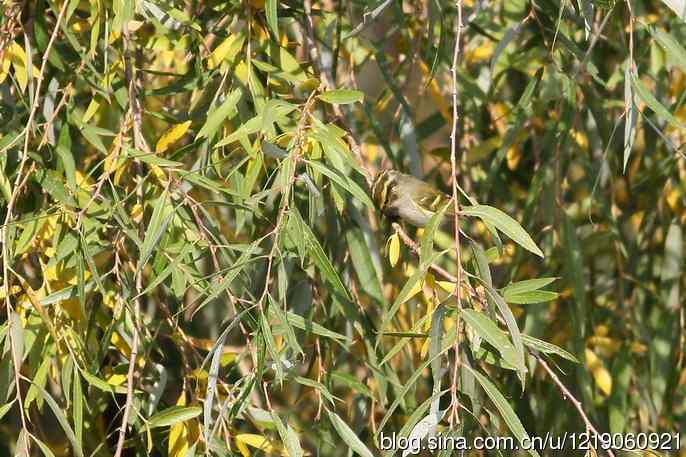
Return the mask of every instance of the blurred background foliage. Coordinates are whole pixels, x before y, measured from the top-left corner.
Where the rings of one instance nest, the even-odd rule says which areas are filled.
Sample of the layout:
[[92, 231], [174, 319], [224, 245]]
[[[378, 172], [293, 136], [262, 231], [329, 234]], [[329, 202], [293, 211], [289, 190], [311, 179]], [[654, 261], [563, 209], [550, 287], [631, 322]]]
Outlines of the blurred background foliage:
[[[683, 225], [686, 221], [686, 6], [683, 0], [462, 1], [424, 0], [343, 1], [211, 0], [2, 0], [0, 7], [0, 206], [3, 276], [0, 339], [0, 455], [171, 455], [379, 455], [380, 433], [418, 437], [436, 433], [476, 436], [556, 436], [570, 431], [682, 433], [686, 430], [686, 392]], [[471, 199], [512, 216], [460, 217], [462, 273], [458, 275], [451, 224], [435, 222], [423, 230], [393, 226], [374, 209], [368, 196], [369, 180], [382, 168], [396, 168], [451, 192], [452, 64], [459, 10], [462, 23], [457, 70], [457, 181]], [[546, 255], [539, 259], [508, 237], [522, 228]], [[463, 276], [461, 305], [452, 294], [457, 276]], [[542, 455], [579, 455], [579, 450], [546, 451]], [[658, 455], [686, 455], [665, 449], [652, 445]]]

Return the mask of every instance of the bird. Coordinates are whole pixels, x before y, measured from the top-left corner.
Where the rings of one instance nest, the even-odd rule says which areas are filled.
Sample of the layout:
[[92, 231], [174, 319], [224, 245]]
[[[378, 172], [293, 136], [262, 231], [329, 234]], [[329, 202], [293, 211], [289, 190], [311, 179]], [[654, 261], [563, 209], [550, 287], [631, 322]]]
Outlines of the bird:
[[[440, 208], [451, 200], [450, 196], [438, 190], [431, 185], [419, 179], [392, 169], [387, 169], [378, 173], [373, 180], [371, 190], [373, 202], [381, 213], [392, 221], [402, 221], [417, 227], [423, 227], [427, 225], [432, 217]], [[454, 214], [454, 209], [451, 204], [446, 210], [446, 214]]]

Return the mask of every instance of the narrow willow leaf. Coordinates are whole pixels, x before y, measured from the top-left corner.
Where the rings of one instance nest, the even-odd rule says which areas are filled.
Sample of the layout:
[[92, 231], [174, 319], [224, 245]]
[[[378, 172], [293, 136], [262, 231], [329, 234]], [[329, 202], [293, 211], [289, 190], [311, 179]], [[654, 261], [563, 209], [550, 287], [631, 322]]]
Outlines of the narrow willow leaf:
[[299, 329], [321, 336], [335, 340], [348, 341], [348, 337], [339, 333], [330, 330], [315, 322], [307, 321], [301, 316], [296, 314], [289, 310], [286, 314], [289, 323]]
[[519, 360], [515, 365], [518, 368], [520, 377], [522, 381], [522, 388], [524, 381], [524, 376], [527, 371], [524, 362], [524, 348], [519, 328], [518, 328], [516, 320], [510, 308], [504, 300], [492, 287], [485, 285], [486, 293], [490, 300], [495, 303], [497, 308], [505, 322]]
[[594, 13], [593, 8], [593, 3], [589, 0], [580, 0], [581, 12], [583, 16], [584, 21], [585, 39], [588, 40], [591, 34]]
[[[52, 451], [44, 442], [39, 439], [34, 435], [30, 436], [35, 444], [36, 443], [45, 457], [55, 457], [55, 455]], [[21, 452], [15, 455], [20, 457]]]
[[237, 112], [237, 104], [241, 97], [242, 93], [241, 89], [236, 89], [227, 96], [222, 104], [209, 114], [205, 123], [196, 136], [196, 139], [213, 136], [218, 130], [225, 119], [233, 117]]
[[73, 401], [72, 405], [73, 417], [73, 421], [75, 429], [75, 435], [76, 439], [79, 444], [83, 444], [83, 412], [84, 398], [82, 388], [81, 380], [78, 372], [75, 371], [73, 381]]
[[59, 173], [53, 170], [39, 169], [35, 174], [36, 180], [47, 193], [56, 201], [74, 207], [78, 205], [75, 200], [66, 188]]
[[221, 334], [204, 360], [201, 366], [204, 366], [211, 357], [210, 368], [208, 372], [207, 387], [205, 394], [205, 399], [203, 405], [203, 429], [206, 441], [209, 442], [211, 434], [213, 419], [211, 414], [214, 400], [220, 363], [224, 342], [231, 331], [241, 320], [244, 315], [254, 307], [253, 305], [232, 318], [230, 323]]
[[160, 197], [156, 201], [150, 221], [147, 226], [145, 232], [145, 237], [140, 248], [140, 256], [136, 271], [140, 272], [145, 265], [155, 249], [158, 248], [158, 243], [163, 234], [174, 215], [174, 211], [168, 199], [168, 194], [165, 190]]
[[303, 220], [296, 208], [292, 208], [288, 217], [293, 219], [304, 238], [306, 248], [310, 256], [318, 268], [322, 275], [329, 283], [333, 285], [335, 289], [348, 299], [350, 299], [349, 293], [339, 276], [336, 270], [327, 256], [316, 237], [310, 228]]
[[24, 354], [25, 333], [20, 316], [15, 311], [11, 311], [9, 322], [9, 334], [11, 338], [12, 348], [12, 361], [17, 370], [22, 366]]
[[312, 379], [300, 376], [295, 376], [294, 378], [296, 382], [306, 386], [311, 387], [322, 393], [325, 398], [333, 405], [336, 400], [342, 401], [341, 399], [332, 395], [325, 385], [319, 382]]
[[453, 204], [452, 200], [445, 203], [439, 210], [434, 213], [425, 228], [420, 241], [420, 263], [424, 264], [433, 255], [434, 237], [442, 221], [448, 207]]
[[323, 174], [341, 186], [358, 200], [363, 203], [369, 208], [374, 209], [374, 205], [368, 195], [357, 183], [345, 176], [341, 175], [335, 171], [330, 169], [321, 163], [321, 162], [305, 160], [305, 162], [317, 171]]
[[524, 360], [519, 356], [512, 343], [503, 331], [498, 328], [497, 324], [484, 314], [472, 309], [464, 309], [462, 316], [468, 325], [479, 335], [499, 352], [505, 361], [521, 370], [526, 369], [523, 365]]
[[662, 2], [675, 12], [678, 18], [685, 22], [686, 22], [686, 0], [662, 0]]
[[525, 231], [517, 221], [499, 209], [486, 205], [465, 206], [460, 213], [469, 216], [475, 216], [480, 218], [486, 223], [492, 224], [499, 230], [525, 249], [543, 258], [544, 256], [542, 252], [531, 238], [529, 234]]
[[651, 27], [650, 31], [652, 35], [660, 45], [666, 52], [672, 61], [681, 68], [682, 72], [686, 72], [686, 50], [673, 35], [667, 32], [662, 29]]
[[[504, 396], [488, 378], [475, 370], [463, 365], [462, 367], [472, 372], [486, 393], [498, 410], [510, 430], [521, 444], [524, 439], [529, 437], [520, 420]], [[535, 457], [541, 457], [535, 449], [529, 449], [529, 454]]]
[[536, 290], [540, 289], [557, 280], [557, 277], [548, 277], [546, 278], [538, 278], [516, 282], [512, 283], [505, 287], [502, 291], [506, 300], [508, 295], [518, 294]]
[[213, 69], [219, 66], [224, 60], [231, 62], [241, 49], [246, 38], [244, 34], [240, 33], [233, 33], [216, 48], [211, 53], [207, 60], [207, 66], [209, 69]]
[[35, 386], [41, 398], [47, 403], [64, 432], [72, 447], [74, 454], [78, 457], [84, 457], [83, 450], [74, 433], [62, 409], [52, 397], [49, 393], [35, 383], [31, 382], [32, 386]]
[[522, 334], [522, 340], [526, 346], [544, 353], [549, 354], [554, 354], [558, 355], [563, 358], [571, 361], [575, 363], [580, 363], [578, 359], [574, 355], [563, 349], [555, 345], [530, 336], [528, 335]]
[[128, 389], [124, 386], [110, 384], [94, 375], [91, 374], [84, 370], [79, 372], [86, 382], [92, 386], [103, 392], [108, 393], [112, 395], [116, 393], [121, 394], [126, 394]]
[[12, 402], [7, 403], [1, 407], [0, 408], [0, 420], [3, 418], [12, 407], [14, 404], [16, 400], [16, 398], [11, 401]]
[[187, 132], [191, 125], [192, 121], [189, 120], [172, 126], [162, 134], [157, 143], [155, 149], [155, 153], [161, 153], [165, 151], [173, 144], [183, 137], [183, 135]]
[[523, 22], [521, 21], [513, 26], [507, 29], [503, 36], [498, 43], [496, 47], [490, 62], [490, 69], [491, 79], [495, 78], [494, 77], [494, 72], [496, 64], [498, 59], [502, 53], [511, 42], [517, 37], [520, 32], [522, 28]]
[[393, 268], [396, 266], [400, 256], [400, 243], [398, 234], [394, 233], [388, 240], [388, 254], [389, 262]]
[[433, 383], [433, 395], [437, 397], [430, 407], [431, 414], [436, 415], [439, 410], [439, 401], [438, 394], [441, 389], [441, 360], [438, 356], [442, 346], [443, 326], [446, 308], [444, 304], [440, 304], [433, 312], [431, 317], [430, 340], [429, 356], [432, 361], [431, 368]]
[[631, 68], [634, 66], [633, 61], [630, 60], [626, 67], [625, 76], [624, 95], [625, 117], [624, 143], [623, 166], [623, 173], [626, 173], [626, 169], [632, 150], [636, 135], [636, 126], [638, 110], [635, 102], [635, 98], [633, 94], [631, 80]]
[[358, 437], [356, 433], [334, 412], [327, 409], [326, 411], [333, 426], [343, 440], [354, 452], [363, 457], [373, 457], [372, 453], [362, 441]]
[[265, 6], [265, 11], [268, 25], [274, 35], [275, 39], [278, 41], [279, 37], [278, 20], [278, 0], [267, 0]]
[[275, 424], [280, 437], [284, 445], [289, 457], [304, 457], [304, 452], [300, 444], [297, 434], [289, 424], [284, 425], [277, 413], [271, 410], [271, 416], [274, 423]]
[[76, 167], [72, 149], [72, 143], [70, 133], [69, 125], [65, 123], [60, 130], [56, 151], [63, 165], [68, 187], [72, 189], [76, 189], [75, 171]]
[[533, 304], [546, 302], [554, 300], [558, 297], [558, 293], [551, 291], [545, 291], [535, 290], [537, 291], [532, 291], [514, 294], [511, 294], [504, 298], [507, 303], [518, 304]]
[[261, 309], [260, 314], [260, 321], [261, 335], [265, 343], [267, 350], [272, 361], [272, 366], [276, 374], [276, 379], [282, 384], [284, 376], [283, 371], [283, 367], [281, 361], [281, 357], [275, 343], [271, 329], [271, 326], [264, 312]]
[[364, 93], [360, 91], [356, 90], [344, 89], [335, 89], [323, 93], [318, 96], [319, 99], [325, 102], [332, 104], [350, 104], [363, 101], [364, 97]]
[[380, 281], [369, 251], [369, 247], [365, 240], [363, 231], [359, 228], [355, 227], [346, 232], [346, 239], [350, 252], [351, 259], [356, 273], [363, 290], [378, 302], [383, 304], [384, 298]]
[[453, 335], [446, 338], [448, 344], [444, 344], [444, 346], [439, 353], [425, 361], [415, 370], [408, 380], [403, 383], [402, 387], [397, 394], [397, 396], [393, 402], [388, 408], [385, 415], [379, 423], [377, 435], [382, 431], [386, 424], [403, 400], [405, 396], [413, 387], [422, 374], [424, 370], [434, 362], [436, 358], [440, 358], [449, 350], [454, 338], [454, 330]]
[[658, 116], [664, 119], [672, 125], [683, 130], [686, 130], [686, 125], [683, 124], [670, 113], [666, 107], [658, 100], [654, 96], [637, 76], [633, 75], [631, 77], [631, 84], [633, 89], [641, 100], [643, 100], [649, 108], [655, 112]]
[[202, 408], [198, 406], [192, 406], [188, 407], [182, 406], [173, 406], [157, 413], [149, 419], [148, 424], [149, 429], [169, 426], [192, 419], [198, 416], [202, 413]]

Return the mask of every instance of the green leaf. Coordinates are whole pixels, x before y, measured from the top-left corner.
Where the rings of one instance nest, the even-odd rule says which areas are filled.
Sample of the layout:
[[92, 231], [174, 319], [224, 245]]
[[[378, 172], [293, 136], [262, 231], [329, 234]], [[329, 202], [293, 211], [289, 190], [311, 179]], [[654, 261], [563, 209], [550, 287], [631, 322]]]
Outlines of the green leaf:
[[378, 302], [383, 303], [384, 299], [380, 281], [375, 268], [362, 230], [358, 228], [352, 228], [346, 232], [346, 238], [349, 249], [352, 262], [360, 284], [363, 290]]
[[72, 447], [74, 454], [78, 457], [84, 457], [83, 450], [74, 433], [62, 409], [52, 397], [50, 394], [37, 384], [34, 383], [30, 380], [28, 380], [37, 390], [42, 399], [47, 403], [64, 432]]
[[654, 111], [657, 115], [665, 120], [675, 127], [686, 130], [686, 126], [677, 120], [659, 100], [658, 101], [637, 76], [633, 75], [631, 77], [631, 85], [640, 99], [644, 101], [649, 108]]
[[507, 286], [502, 290], [505, 301], [509, 303], [522, 304], [539, 303], [553, 300], [559, 296], [556, 292], [548, 291], [543, 291], [537, 290], [556, 280], [558, 278], [539, 278], [513, 283]]
[[267, 22], [277, 41], [279, 40], [278, 19], [277, 11], [278, 5], [278, 0], [267, 0], [265, 4], [265, 10]]
[[237, 104], [241, 97], [242, 93], [241, 89], [236, 89], [229, 94], [221, 105], [209, 114], [205, 123], [196, 136], [196, 140], [200, 138], [209, 137], [213, 136], [218, 130], [226, 118], [231, 118], [237, 114]]
[[145, 265], [155, 249], [159, 247], [158, 243], [163, 234], [174, 215], [174, 211], [168, 200], [168, 194], [165, 190], [156, 201], [150, 221], [147, 226], [145, 232], [145, 237], [140, 248], [140, 256], [136, 271], [140, 272]]
[[173, 406], [153, 415], [149, 420], [148, 425], [149, 429], [169, 426], [192, 419], [199, 416], [202, 412], [202, 408], [198, 406], [192, 406], [188, 407], [180, 406]]
[[473, 330], [498, 351], [506, 362], [516, 367], [520, 370], [525, 369], [522, 358], [520, 358], [512, 343], [504, 332], [498, 328], [497, 324], [490, 319], [484, 314], [472, 309], [464, 309], [462, 315], [465, 321]]
[[312, 321], [307, 321], [301, 316], [296, 314], [289, 310], [286, 314], [289, 323], [295, 327], [308, 332], [335, 340], [339, 340], [348, 341], [348, 337], [339, 333], [330, 330]]
[[578, 359], [574, 355], [563, 349], [555, 345], [539, 339], [532, 337], [528, 335], [522, 334], [522, 340], [525, 345], [531, 348], [547, 354], [555, 354], [563, 358], [571, 361], [575, 363], [580, 363]]
[[372, 453], [358, 437], [356, 433], [334, 412], [327, 409], [327, 413], [333, 426], [343, 440], [354, 452], [363, 457], [373, 457]]
[[345, 287], [336, 270], [331, 263], [316, 237], [308, 225], [303, 220], [296, 208], [292, 208], [289, 213], [289, 219], [293, 220], [298, 230], [302, 233], [307, 251], [323, 276], [335, 289], [348, 299], [351, 299], [346, 287]]
[[544, 256], [542, 252], [535, 243], [527, 232], [521, 226], [517, 221], [499, 209], [486, 205], [475, 205], [465, 207], [461, 210], [461, 214], [478, 217], [482, 219], [485, 223], [489, 223], [494, 225], [499, 230], [509, 237], [515, 242], [527, 250], [543, 258]]
[[554, 277], [548, 277], [544, 278], [538, 278], [516, 282], [512, 283], [508, 285], [502, 290], [506, 300], [508, 295], [524, 293], [527, 292], [540, 289], [551, 283], [555, 281], [560, 278]]
[[[501, 392], [497, 388], [488, 378], [477, 371], [465, 365], [461, 367], [472, 372], [486, 393], [498, 410], [510, 430], [519, 441], [521, 443], [523, 439], [529, 437], [520, 420], [517, 416], [515, 412]], [[531, 449], [527, 452], [535, 457], [541, 457], [536, 450]]]
[[86, 381], [90, 385], [106, 393], [113, 394], [115, 393], [120, 394], [127, 394], [127, 387], [121, 385], [117, 386], [110, 384], [103, 380], [91, 374], [84, 370], [85, 371], [80, 371], [80, 373]]
[[74, 207], [78, 205], [72, 195], [67, 190], [62, 179], [58, 172], [51, 170], [39, 169], [35, 175], [36, 180], [51, 197], [56, 201]]
[[662, 0], [662, 2], [676, 13], [677, 17], [686, 23], [686, 0]]
[[365, 204], [368, 208], [374, 209], [374, 205], [366, 192], [356, 183], [351, 179], [333, 170], [331, 170], [320, 162], [305, 160], [306, 163], [317, 171], [328, 177], [342, 187], [361, 202]]
[[295, 376], [294, 378], [297, 383], [313, 388], [318, 391], [332, 404], [334, 404], [336, 400], [342, 401], [341, 399], [332, 395], [324, 384], [321, 383], [312, 379], [300, 376]]
[[666, 52], [673, 62], [681, 68], [682, 72], [686, 72], [686, 49], [680, 44], [678, 40], [673, 37], [673, 35], [661, 29], [650, 27], [650, 32], [655, 39]]
[[288, 457], [301, 457], [305, 455], [300, 443], [298, 436], [291, 426], [287, 422], [285, 426], [276, 412], [271, 411], [271, 416], [274, 423], [275, 424], [280, 437], [288, 453]]
[[634, 62], [630, 60], [627, 66], [625, 73], [624, 98], [625, 114], [624, 146], [623, 159], [623, 173], [626, 173], [626, 169], [634, 143], [636, 135], [636, 126], [638, 115], [638, 109], [635, 102], [635, 97], [632, 90], [631, 77], [631, 68]]
[[515, 304], [533, 304], [547, 302], [555, 299], [558, 297], [558, 293], [551, 291], [531, 291], [515, 294], [511, 294], [505, 297], [505, 302]]
[[323, 101], [332, 104], [351, 104], [357, 102], [361, 102], [364, 98], [364, 93], [360, 91], [356, 90], [344, 89], [337, 89], [325, 92], [319, 95], [318, 98]]

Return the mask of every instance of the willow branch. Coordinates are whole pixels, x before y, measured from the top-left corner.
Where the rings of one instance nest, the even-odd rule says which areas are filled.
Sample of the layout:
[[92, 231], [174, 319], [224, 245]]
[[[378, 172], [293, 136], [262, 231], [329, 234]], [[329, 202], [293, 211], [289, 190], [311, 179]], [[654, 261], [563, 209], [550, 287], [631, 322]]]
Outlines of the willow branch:
[[[457, 258], [456, 262], [457, 278], [454, 294], [456, 298], [458, 309], [461, 309], [461, 292], [462, 274], [459, 221], [459, 209], [457, 175], [457, 151], [458, 147], [457, 140], [458, 106], [457, 81], [457, 70], [460, 48], [460, 42], [462, 27], [462, 0], [456, 0], [457, 11], [456, 28], [456, 35], [451, 69], [452, 81], [452, 96], [453, 114], [451, 134], [451, 167], [452, 197], [454, 213], [454, 241]], [[455, 422], [459, 423], [459, 400], [457, 396], [459, 358], [459, 312], [455, 323], [456, 329], [456, 336], [454, 345], [455, 359], [453, 366], [451, 390], [451, 408], [450, 421], [451, 425]]]
[[[532, 356], [536, 359], [547, 373], [563, 395], [563, 398], [567, 398], [572, 404], [578, 412], [584, 422], [587, 432], [590, 432], [597, 436], [601, 436], [597, 430], [593, 425], [584, 411], [581, 403], [569, 390], [561, 381], [554, 371], [549, 366], [538, 354], [531, 352]], [[607, 449], [607, 452], [610, 457], [614, 457], [614, 454], [611, 449]]]

